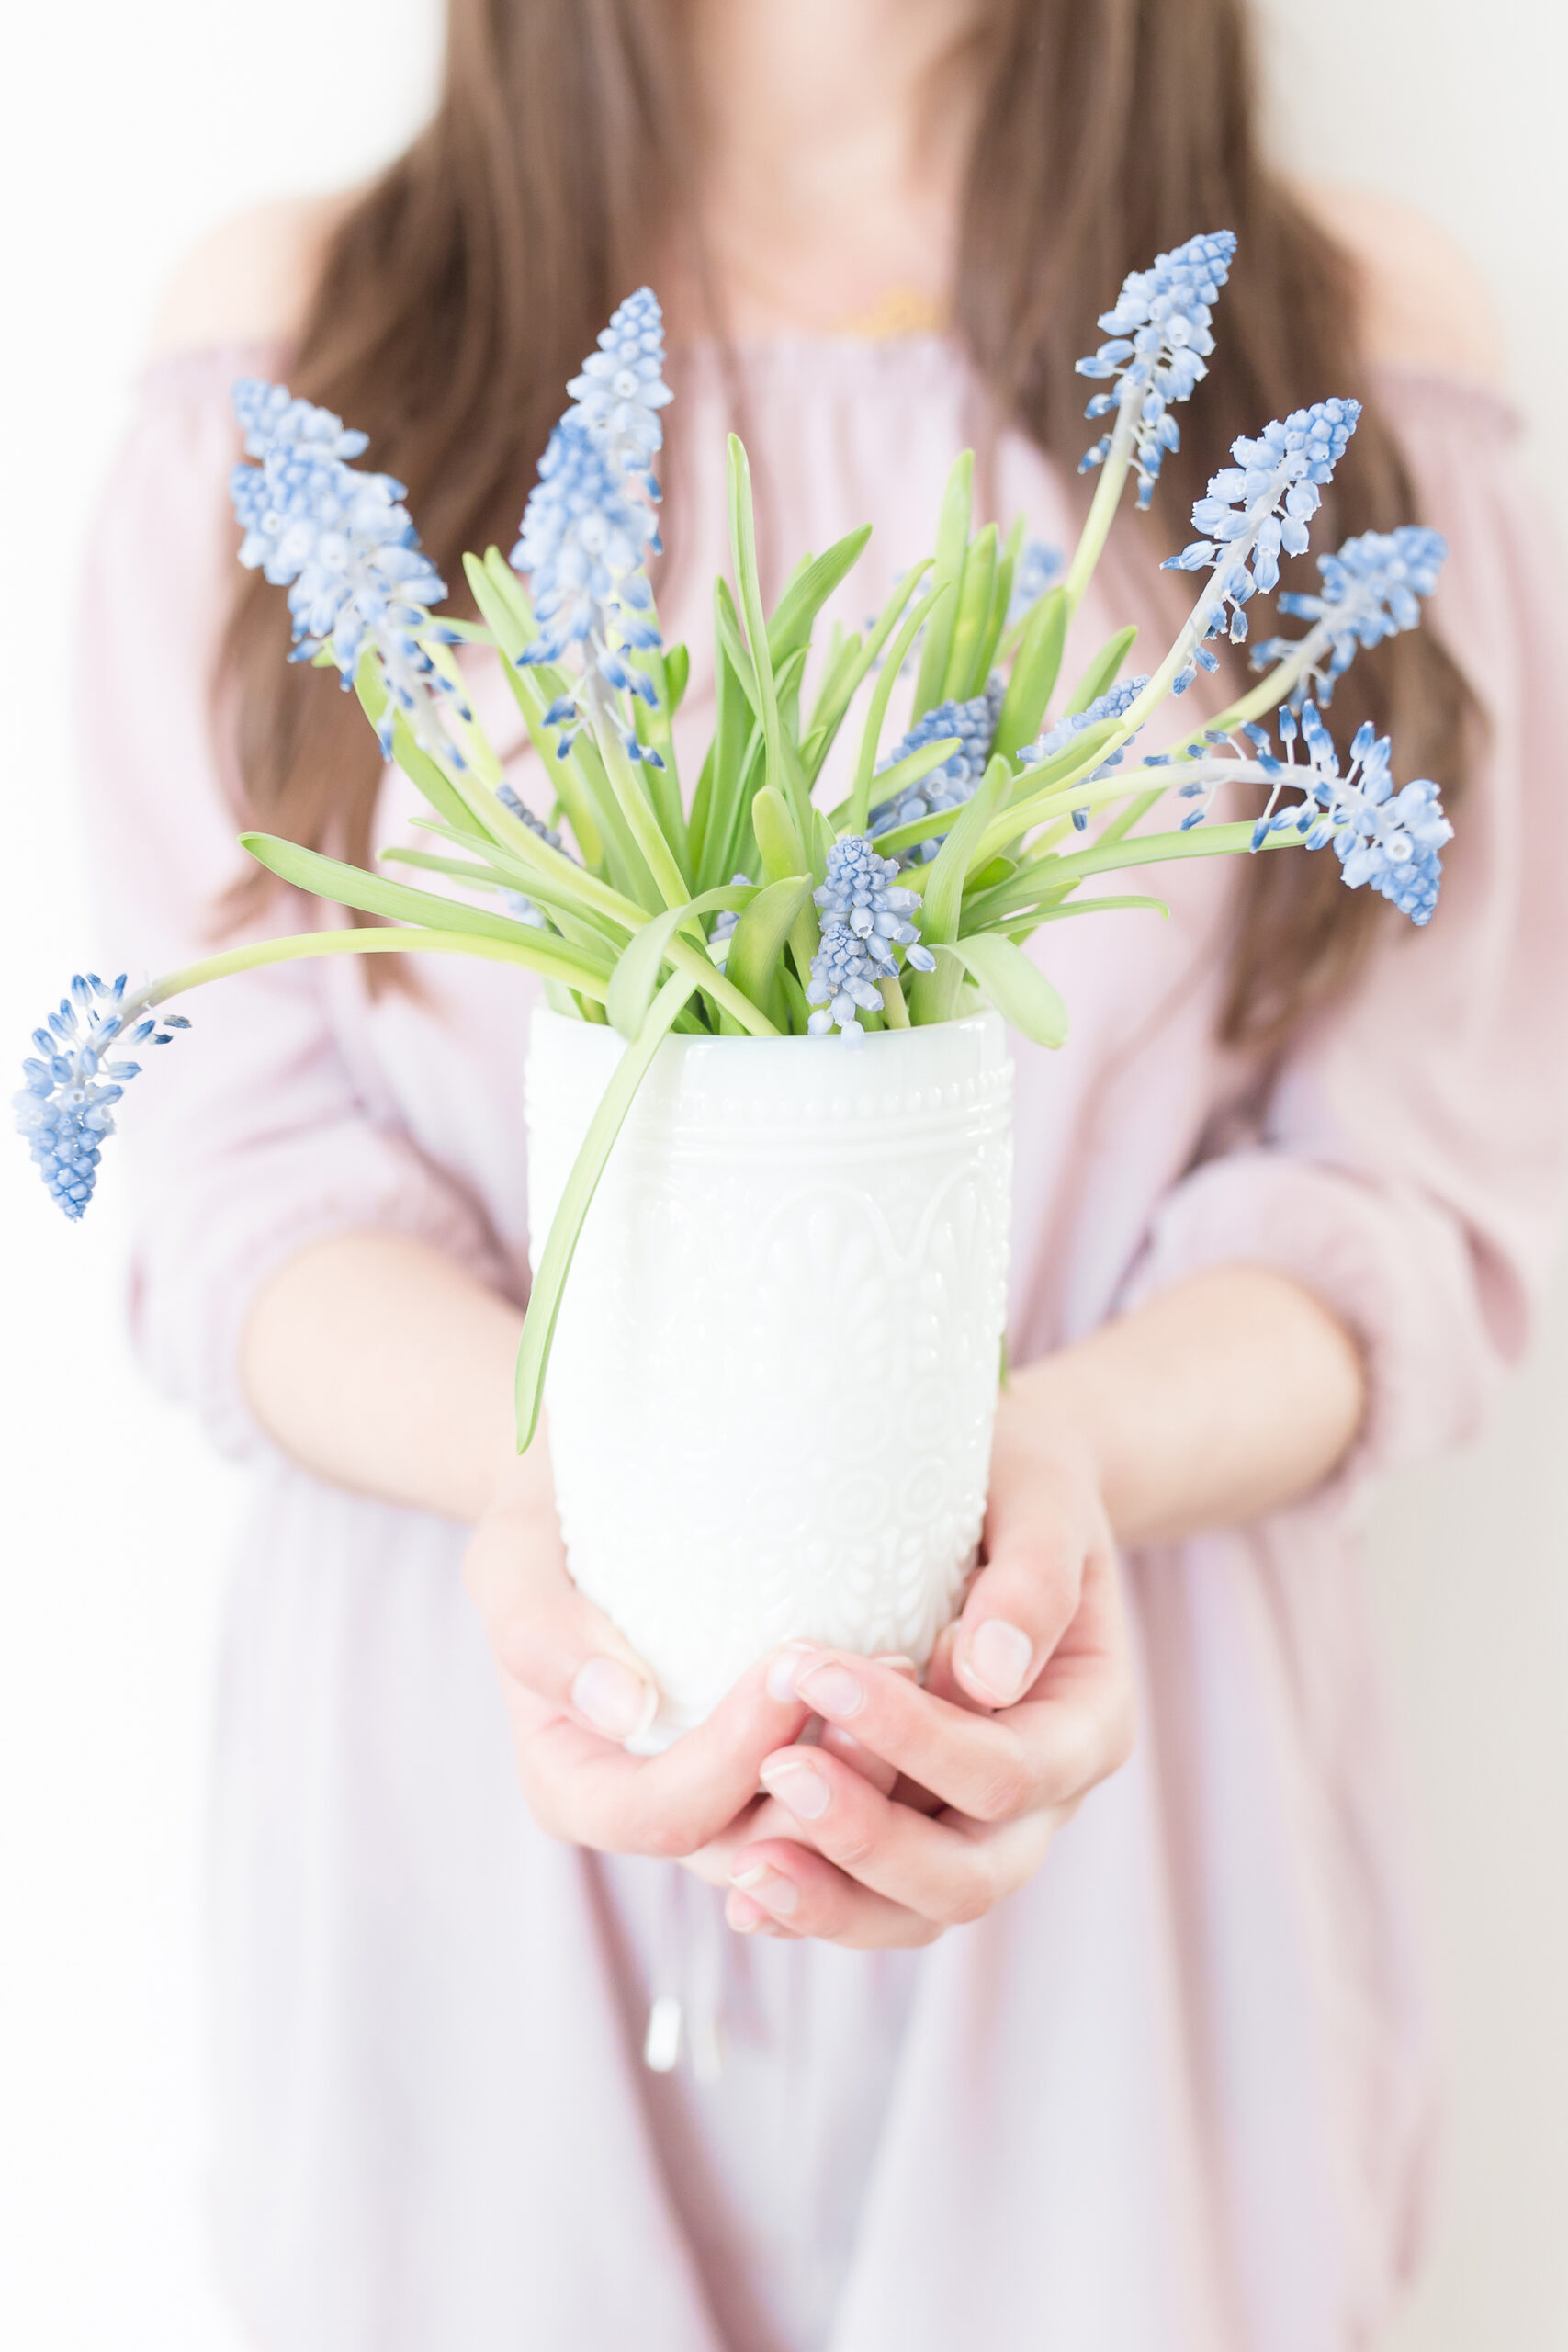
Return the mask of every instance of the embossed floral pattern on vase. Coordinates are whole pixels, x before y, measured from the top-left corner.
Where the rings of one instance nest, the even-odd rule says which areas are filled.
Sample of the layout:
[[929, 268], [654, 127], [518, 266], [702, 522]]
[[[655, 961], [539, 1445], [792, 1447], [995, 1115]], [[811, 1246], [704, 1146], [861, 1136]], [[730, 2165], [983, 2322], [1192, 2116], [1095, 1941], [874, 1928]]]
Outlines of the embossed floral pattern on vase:
[[[1012, 1072], [1001, 1021], [990, 1014], [921, 1030], [877, 1034], [851, 1059], [832, 1041], [669, 1038], [639, 1093], [589, 1212], [558, 1328], [547, 1393], [557, 1487], [573, 1576], [647, 1659], [664, 1695], [652, 1745], [699, 1721], [753, 1658], [792, 1637], [924, 1659], [956, 1602], [980, 1532], [1006, 1308]], [[534, 1259], [620, 1046], [614, 1032], [537, 1012], [526, 1070]]]

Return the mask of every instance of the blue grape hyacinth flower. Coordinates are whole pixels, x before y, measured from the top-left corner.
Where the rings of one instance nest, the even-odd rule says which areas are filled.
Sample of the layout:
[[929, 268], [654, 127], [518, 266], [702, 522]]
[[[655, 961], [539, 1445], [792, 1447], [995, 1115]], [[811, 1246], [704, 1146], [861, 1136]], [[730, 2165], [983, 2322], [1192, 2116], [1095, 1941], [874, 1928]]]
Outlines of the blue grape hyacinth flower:
[[1321, 492], [1348, 447], [1361, 413], [1358, 401], [1336, 398], [1316, 403], [1267, 425], [1258, 437], [1241, 436], [1233, 444], [1234, 466], [1220, 469], [1192, 510], [1193, 524], [1205, 536], [1166, 561], [1164, 569], [1193, 571], [1210, 568], [1215, 575], [1189, 624], [1189, 657], [1173, 682], [1175, 693], [1186, 691], [1200, 668], [1213, 672], [1218, 663], [1205, 640], [1228, 628], [1232, 642], [1244, 642], [1248, 631], [1246, 605], [1257, 592], [1271, 593], [1278, 584], [1280, 556], [1305, 553], [1311, 519], [1321, 503]]
[[93, 973], [73, 976], [69, 993], [32, 1036], [38, 1054], [23, 1061], [24, 1087], [13, 1099], [17, 1130], [26, 1139], [50, 1194], [72, 1221], [81, 1218], [94, 1193], [103, 1141], [115, 1130], [113, 1107], [141, 1067], [134, 1061], [105, 1058], [112, 1046], [171, 1043], [173, 1032], [190, 1026], [183, 1015], [155, 1015], [126, 999], [126, 975], [108, 984]]
[[[654, 685], [626, 655], [661, 645], [645, 563], [661, 549], [654, 509], [660, 492], [649, 461], [663, 441], [658, 412], [672, 396], [662, 379], [663, 339], [660, 306], [646, 287], [620, 305], [570, 390], [575, 398], [550, 436], [510, 560], [529, 580], [539, 635], [519, 657], [520, 665], [558, 664], [576, 648], [582, 676], [549, 706], [545, 723], [562, 729], [557, 749], [563, 757], [585, 712], [606, 707], [605, 687], [658, 707]], [[616, 725], [628, 758], [663, 764], [616, 711]]]
[[585, 360], [581, 373], [567, 385], [576, 406], [566, 413], [580, 418], [604, 452], [614, 470], [638, 475], [648, 496], [657, 503], [661, 492], [649, 465], [664, 439], [658, 412], [674, 397], [663, 379], [664, 345], [661, 309], [650, 288], [644, 287], [622, 302], [598, 337], [599, 349]]
[[[1146, 674], [1116, 683], [1082, 711], [1064, 718], [1036, 741], [1018, 752], [1019, 763], [1023, 766], [1046, 764], [1070, 747], [1075, 738], [1089, 729], [1106, 721], [1122, 719], [1150, 682]], [[1092, 784], [1105, 779], [1122, 764], [1134, 736], [1119, 746], [1084, 781]], [[1089, 809], [1074, 808], [1072, 815], [1074, 829], [1080, 831], [1088, 828]]]
[[920, 904], [919, 893], [898, 885], [897, 862], [878, 854], [866, 836], [848, 835], [835, 842], [827, 861], [827, 878], [813, 895], [823, 918], [820, 946], [811, 964], [807, 1001], [818, 1009], [808, 1018], [808, 1033], [819, 1036], [839, 1028], [849, 1044], [858, 1045], [865, 1035], [856, 1016], [859, 1011], [881, 1012], [885, 1006], [877, 981], [899, 977], [899, 965], [893, 949], [903, 946], [907, 965], [919, 971], [934, 970], [935, 957], [920, 944], [919, 930], [907, 917]]
[[[935, 813], [957, 809], [971, 797], [984, 775], [1006, 692], [1006, 682], [999, 675], [993, 677], [982, 694], [964, 701], [951, 700], [930, 708], [876, 766], [880, 775], [926, 745], [951, 737], [959, 738], [959, 748], [920, 782], [873, 807], [867, 827], [873, 838]], [[934, 837], [906, 851], [899, 862], [905, 865], [929, 862], [937, 855], [942, 837]]]
[[[1213, 792], [1223, 783], [1253, 783], [1269, 786], [1269, 801], [1253, 826], [1249, 848], [1258, 852], [1273, 835], [1295, 832], [1309, 851], [1334, 844], [1348, 888], [1371, 887], [1419, 927], [1431, 921], [1441, 884], [1441, 849], [1453, 836], [1435, 782], [1419, 778], [1396, 790], [1393, 783], [1391, 741], [1364, 722], [1352, 741], [1348, 770], [1342, 774], [1337, 751], [1315, 705], [1308, 699], [1299, 717], [1289, 706], [1280, 710], [1277, 723], [1284, 757], [1277, 756], [1269, 730], [1253, 722], [1240, 729], [1255, 756], [1233, 750], [1230, 737], [1211, 731], [1205, 741], [1215, 749], [1203, 758], [1180, 763], [1186, 775], [1179, 795], [1201, 802], [1180, 822], [1184, 831], [1202, 821]], [[1281, 803], [1281, 795], [1297, 788], [1303, 797]], [[1170, 765], [1164, 756], [1145, 767]]]
[[[496, 787], [496, 797], [528, 831], [552, 849], [566, 854], [563, 838], [558, 831], [549, 827], [525, 805], [511, 784], [503, 780]], [[533, 929], [547, 930], [554, 928], [545, 911], [530, 898], [520, 892], [502, 893], [507, 910], [516, 919]]]
[[1054, 583], [1065, 570], [1065, 558], [1061, 548], [1033, 537], [1025, 541], [1015, 566], [1005, 624], [1010, 628]]
[[[1095, 395], [1085, 413], [1092, 421], [1119, 411], [1133, 419], [1132, 461], [1138, 477], [1138, 506], [1148, 507], [1166, 456], [1179, 447], [1179, 428], [1171, 408], [1188, 398], [1207, 371], [1205, 362], [1214, 349], [1211, 309], [1225, 281], [1237, 243], [1233, 232], [1198, 234], [1169, 253], [1160, 254], [1149, 269], [1128, 274], [1115, 308], [1100, 316], [1099, 324], [1111, 340], [1077, 364], [1077, 372], [1090, 378], [1115, 379], [1115, 390]], [[1084, 456], [1079, 472], [1102, 465], [1112, 450], [1112, 435], [1107, 434]]]
[[1347, 540], [1338, 550], [1317, 559], [1322, 585], [1317, 595], [1286, 592], [1278, 599], [1280, 611], [1313, 623], [1306, 638], [1292, 641], [1278, 636], [1254, 650], [1252, 667], [1258, 670], [1293, 657], [1302, 672], [1291, 699], [1299, 708], [1310, 686], [1324, 706], [1331, 702], [1335, 686], [1361, 648], [1369, 649], [1420, 624], [1422, 598], [1434, 593], [1449, 549], [1440, 533], [1419, 526], [1403, 526], [1389, 533], [1370, 532]]
[[365, 434], [345, 428], [336, 414], [294, 397], [282, 386], [249, 378], [236, 383], [231, 397], [247, 453], [260, 462], [236, 465], [231, 476], [231, 497], [243, 534], [239, 561], [288, 591], [295, 642], [289, 659], [302, 662], [328, 650], [346, 690], [354, 682], [363, 651], [372, 644], [379, 657], [389, 697], [378, 729], [383, 757], [390, 757], [395, 717], [402, 711], [423, 746], [461, 766], [462, 753], [428, 718], [434, 702], [449, 700], [465, 720], [471, 716], [460, 692], [433, 663], [426, 644], [457, 642], [457, 633], [433, 618], [431, 607], [445, 599], [446, 587], [421, 548], [403, 500], [404, 486], [389, 475], [359, 471], [346, 460], [367, 447]]

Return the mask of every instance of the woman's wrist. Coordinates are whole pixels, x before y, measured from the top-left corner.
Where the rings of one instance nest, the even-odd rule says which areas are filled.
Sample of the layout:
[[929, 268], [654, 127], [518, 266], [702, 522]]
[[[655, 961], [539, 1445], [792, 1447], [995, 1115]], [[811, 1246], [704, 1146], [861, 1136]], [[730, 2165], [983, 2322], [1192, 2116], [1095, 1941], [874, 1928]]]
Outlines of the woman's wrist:
[[1013, 1413], [1033, 1431], [1035, 1442], [1077, 1458], [1090, 1472], [1121, 1545], [1178, 1539], [1206, 1527], [1242, 1523], [1304, 1498], [1336, 1471], [1360, 1430], [1367, 1406], [1367, 1371], [1356, 1339], [1316, 1295], [1271, 1269], [1237, 1264], [1197, 1273], [1074, 1344], [1016, 1371], [1010, 1385]]

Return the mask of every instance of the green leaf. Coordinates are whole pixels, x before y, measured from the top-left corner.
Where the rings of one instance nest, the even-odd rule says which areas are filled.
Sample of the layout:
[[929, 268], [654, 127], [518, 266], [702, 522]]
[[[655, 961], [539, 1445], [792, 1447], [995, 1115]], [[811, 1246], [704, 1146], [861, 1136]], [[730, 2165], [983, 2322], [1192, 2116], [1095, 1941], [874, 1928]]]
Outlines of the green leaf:
[[1066, 1008], [1050, 981], [1017, 945], [994, 933], [986, 933], [953, 942], [948, 951], [958, 958], [995, 1009], [1020, 1032], [1043, 1046], [1058, 1048], [1066, 1042], [1069, 1027]]
[[850, 830], [863, 834], [868, 820], [872, 782], [887, 707], [903, 662], [922, 625], [928, 626], [937, 605], [951, 603], [952, 582], [938, 582], [919, 603], [906, 619], [882, 667], [863, 729], [849, 801]]
[[927, 628], [911, 710], [912, 723], [942, 699], [953, 633], [958, 588], [963, 577], [969, 541], [973, 495], [974, 452], [964, 450], [953, 465], [944, 492], [935, 544], [933, 586], [952, 588], [955, 594], [933, 616]]
[[665, 653], [665, 676], [669, 712], [672, 717], [679, 708], [685, 693], [690, 673], [690, 655], [685, 644], [676, 644], [670, 647]]
[[1039, 600], [1027, 619], [1011, 673], [993, 746], [994, 752], [1010, 758], [1038, 735], [1060, 668], [1070, 614], [1065, 590], [1055, 587]]
[[746, 642], [732, 593], [728, 582], [721, 578], [716, 579], [715, 596], [716, 627], [719, 643], [742, 690], [753, 715], [760, 716], [761, 701], [754, 664]]
[[1100, 648], [1078, 681], [1064, 715], [1075, 716], [1085, 710], [1110, 688], [1118, 676], [1138, 634], [1137, 626], [1132, 625], [1116, 633]]
[[795, 876], [776, 881], [756, 893], [740, 917], [731, 939], [726, 961], [726, 974], [754, 1003], [773, 1016], [779, 964], [786, 942], [798, 916], [809, 900], [812, 886], [811, 876]]
[[643, 1079], [659, 1048], [697, 984], [694, 978], [677, 972], [666, 982], [652, 1003], [634, 1042], [624, 1051], [594, 1114], [558, 1206], [532, 1287], [516, 1366], [515, 1393], [518, 1452], [525, 1452], [536, 1432], [547, 1368], [565, 1285], [586, 1215], [613, 1148]]
[[[287, 882], [323, 899], [396, 921], [517, 944], [540, 938], [540, 933], [512, 920], [378, 876], [276, 837], [255, 833], [241, 835], [241, 845], [261, 864]], [[558, 944], [558, 960], [576, 965], [589, 979], [599, 981], [601, 994], [611, 966], [607, 955], [601, 963], [582, 950]]]
[[777, 788], [768, 786], [755, 795], [751, 806], [752, 827], [765, 877], [770, 883], [798, 876], [809, 861], [790, 804]]
[[966, 554], [942, 692], [937, 699], [968, 699], [978, 692], [985, 680], [974, 675], [989, 623], [998, 563], [998, 529], [991, 523], [975, 538]]
[[651, 1003], [660, 967], [678, 932], [696, 916], [722, 910], [741, 911], [758, 896], [754, 886], [735, 886], [705, 892], [685, 905], [652, 918], [631, 940], [620, 956], [609, 986], [605, 1005], [611, 1023], [629, 1039], [635, 1038]]
[[874, 629], [863, 643], [853, 635], [846, 642], [813, 711], [810, 727], [807, 773], [814, 781], [862, 683], [874, 666], [924, 574], [931, 569], [932, 559], [927, 558], [910, 569], [894, 587]]
[[728, 494], [732, 551], [759, 699], [758, 707], [766, 749], [767, 783], [784, 785], [778, 708], [761, 596], [755, 542], [755, 522], [749, 460], [742, 442], [732, 433], [728, 443]]
[[855, 564], [873, 533], [869, 524], [845, 536], [826, 551], [803, 566], [787, 586], [768, 626], [769, 652], [776, 669], [791, 652], [807, 646], [821, 607]]

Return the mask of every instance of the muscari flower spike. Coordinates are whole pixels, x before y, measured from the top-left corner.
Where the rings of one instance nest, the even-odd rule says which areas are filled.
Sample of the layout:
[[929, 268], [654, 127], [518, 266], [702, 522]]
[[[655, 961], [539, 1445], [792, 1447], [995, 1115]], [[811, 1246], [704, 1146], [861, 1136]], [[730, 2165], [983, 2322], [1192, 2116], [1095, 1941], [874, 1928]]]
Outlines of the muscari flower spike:
[[1192, 510], [1193, 524], [1206, 536], [1166, 561], [1163, 568], [1192, 571], [1212, 568], [1215, 576], [1191, 617], [1190, 658], [1173, 682], [1179, 695], [1191, 684], [1200, 668], [1213, 673], [1219, 664], [1205, 640], [1228, 628], [1232, 642], [1245, 641], [1248, 627], [1245, 605], [1258, 590], [1269, 594], [1278, 584], [1280, 555], [1306, 552], [1311, 517], [1321, 504], [1321, 486], [1328, 482], [1359, 421], [1360, 404], [1353, 400], [1329, 399], [1268, 424], [1259, 437], [1240, 436], [1232, 446], [1235, 465], [1218, 471]]
[[[1371, 722], [1363, 723], [1351, 742], [1349, 769], [1342, 776], [1337, 751], [1315, 705], [1308, 699], [1299, 718], [1288, 706], [1277, 721], [1285, 757], [1277, 757], [1269, 732], [1254, 722], [1241, 730], [1255, 756], [1233, 752], [1231, 737], [1211, 729], [1204, 738], [1212, 755], [1192, 763], [1179, 797], [1201, 800], [1180, 822], [1184, 831], [1203, 820], [1215, 787], [1225, 782], [1264, 783], [1270, 788], [1268, 803], [1253, 827], [1250, 848], [1258, 852], [1272, 834], [1295, 830], [1310, 851], [1334, 843], [1348, 888], [1371, 887], [1419, 927], [1430, 922], [1441, 887], [1441, 848], [1453, 837], [1436, 783], [1418, 778], [1396, 791], [1393, 784], [1390, 738], [1378, 736]], [[1303, 797], [1280, 807], [1280, 795], [1298, 788]], [[1171, 764], [1165, 756], [1145, 762], [1146, 768]]]
[[[982, 694], [965, 701], [949, 700], [928, 710], [875, 768], [880, 775], [922, 747], [952, 736], [960, 738], [959, 748], [939, 767], [900, 795], [883, 800], [871, 809], [868, 829], [873, 838], [935, 813], [956, 809], [971, 797], [983, 777], [1006, 694], [1006, 681], [995, 675]], [[897, 861], [904, 865], [930, 862], [937, 855], [942, 840], [935, 838], [914, 845]]]
[[[715, 917], [710, 936], [710, 946], [717, 956], [719, 950], [726, 950], [739, 922], [739, 912], [731, 910], [720, 910]], [[751, 877], [744, 872], [737, 872], [731, 876], [731, 887], [746, 887], [750, 885]]]
[[1006, 621], [1010, 628], [1030, 609], [1062, 573], [1066, 562], [1061, 549], [1033, 537], [1025, 542], [1015, 566]]
[[866, 836], [848, 835], [836, 842], [828, 857], [826, 881], [813, 895], [823, 918], [820, 946], [811, 964], [807, 1000], [817, 1008], [807, 1021], [810, 1035], [822, 1035], [840, 1028], [847, 1043], [858, 1046], [864, 1037], [856, 1012], [885, 1009], [877, 980], [899, 977], [895, 945], [904, 946], [906, 965], [923, 973], [935, 969], [935, 956], [920, 944], [919, 931], [907, 916], [920, 904], [918, 893], [897, 884], [897, 864], [878, 854]]
[[384, 757], [390, 757], [395, 719], [400, 710], [423, 747], [461, 768], [464, 756], [432, 717], [436, 702], [448, 702], [466, 722], [471, 716], [461, 693], [433, 662], [426, 645], [457, 643], [457, 632], [433, 618], [431, 607], [446, 597], [446, 586], [423, 552], [402, 500], [405, 487], [390, 476], [359, 471], [346, 461], [365, 450], [368, 438], [330, 412], [291, 396], [286, 386], [246, 378], [233, 386], [232, 401], [254, 465], [237, 464], [231, 476], [231, 497], [244, 535], [239, 560], [275, 584], [288, 586], [296, 662], [310, 661], [328, 650], [347, 691], [367, 644], [378, 654], [389, 697], [378, 730]]
[[190, 1026], [185, 1016], [150, 1013], [126, 1000], [126, 975], [108, 984], [93, 973], [73, 976], [69, 993], [32, 1036], [39, 1056], [23, 1061], [24, 1089], [14, 1097], [17, 1130], [26, 1138], [50, 1195], [72, 1221], [81, 1218], [95, 1189], [103, 1140], [116, 1129], [111, 1109], [141, 1066], [134, 1061], [104, 1058], [113, 1045], [170, 1044], [173, 1032]]
[[1299, 710], [1310, 685], [1325, 707], [1358, 651], [1417, 626], [1421, 618], [1420, 599], [1434, 592], [1449, 548], [1441, 533], [1417, 526], [1401, 526], [1391, 533], [1370, 532], [1346, 541], [1337, 551], [1318, 558], [1322, 591], [1314, 596], [1287, 591], [1278, 599], [1280, 611], [1314, 623], [1306, 638], [1294, 641], [1277, 637], [1255, 649], [1250, 662], [1255, 670], [1294, 657], [1302, 673], [1290, 699]]
[[[1214, 348], [1211, 308], [1225, 282], [1237, 243], [1233, 232], [1224, 231], [1194, 236], [1174, 251], [1158, 256], [1151, 268], [1128, 275], [1116, 306], [1098, 320], [1110, 340], [1076, 366], [1087, 378], [1115, 379], [1115, 389], [1093, 396], [1085, 413], [1093, 420], [1119, 411], [1134, 415], [1133, 462], [1139, 482], [1137, 504], [1147, 508], [1166, 455], [1179, 448], [1179, 429], [1171, 406], [1188, 398], [1207, 371], [1205, 362]], [[1084, 456], [1079, 472], [1102, 465], [1111, 453], [1113, 435], [1108, 433]]]
[[[511, 783], [503, 781], [496, 786], [496, 797], [504, 807], [536, 836], [556, 851], [566, 854], [562, 837], [558, 831], [549, 827], [525, 806]], [[513, 918], [533, 929], [550, 930], [554, 928], [545, 911], [531, 899], [520, 892], [504, 892], [503, 902]]]
[[[661, 551], [653, 507], [660, 493], [649, 462], [663, 442], [658, 412], [672, 396], [662, 379], [663, 337], [660, 306], [646, 287], [620, 305], [570, 390], [575, 400], [551, 435], [510, 561], [529, 578], [539, 635], [519, 658], [520, 666], [559, 663], [575, 646], [582, 665], [581, 680], [555, 698], [545, 714], [545, 723], [561, 729], [557, 754], [566, 756], [577, 726], [596, 699], [595, 681], [658, 707], [652, 682], [625, 657], [661, 644], [645, 568], [648, 556]], [[627, 757], [661, 766], [660, 754], [640, 745], [635, 729], [618, 722]]]
[[[1076, 737], [1095, 725], [1122, 718], [1150, 682], [1145, 674], [1117, 683], [1080, 712], [1067, 716], [1018, 754], [1020, 765], [1043, 765], [1069, 748]], [[1096, 784], [1111, 775], [1122, 763], [1135, 734], [1119, 746], [1084, 781]], [[1071, 812], [1074, 829], [1082, 832], [1089, 824], [1089, 809], [1077, 808]]]

